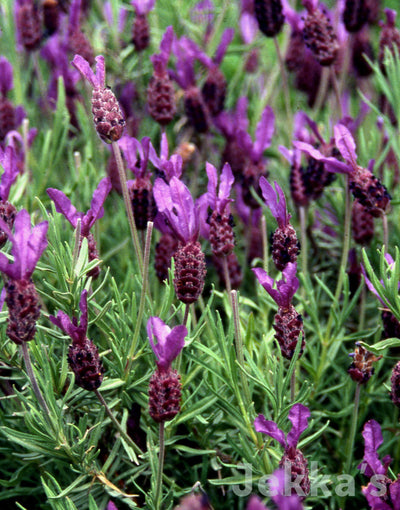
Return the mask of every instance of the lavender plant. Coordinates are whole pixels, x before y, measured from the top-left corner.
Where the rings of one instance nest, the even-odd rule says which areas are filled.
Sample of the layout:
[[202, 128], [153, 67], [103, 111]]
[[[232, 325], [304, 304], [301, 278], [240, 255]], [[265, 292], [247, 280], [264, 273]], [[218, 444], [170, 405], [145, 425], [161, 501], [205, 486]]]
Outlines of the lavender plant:
[[400, 112], [399, 24], [396, 1], [201, 1], [135, 0], [89, 1], [17, 0], [0, 3], [0, 216], [2, 288], [0, 294], [0, 504], [5, 508], [79, 510], [151, 509], [302, 509], [398, 508], [400, 368], [399, 229], [398, 221], [400, 150], [398, 131]]

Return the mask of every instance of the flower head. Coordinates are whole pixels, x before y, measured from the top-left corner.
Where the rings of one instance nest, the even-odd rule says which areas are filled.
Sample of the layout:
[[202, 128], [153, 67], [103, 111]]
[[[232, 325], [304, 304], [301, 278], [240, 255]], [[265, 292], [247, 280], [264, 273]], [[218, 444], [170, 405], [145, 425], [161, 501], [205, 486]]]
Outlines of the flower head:
[[266, 178], [262, 176], [260, 179], [260, 187], [262, 191], [262, 194], [266, 204], [270, 209], [272, 214], [277, 221], [280, 228], [286, 227], [288, 223], [291, 215], [287, 212], [285, 195], [280, 187], [275, 180], [275, 191], [272, 185], [268, 182]]
[[[252, 269], [260, 283], [277, 304], [280, 308], [289, 308], [294, 295], [299, 287], [299, 281], [296, 276], [297, 268], [297, 263], [288, 263], [282, 273], [283, 279], [276, 282], [261, 268], [254, 268]], [[276, 288], [274, 288], [275, 282], [276, 284]]]
[[155, 74], [161, 76], [165, 74], [167, 70], [167, 65], [170, 55], [174, 36], [173, 27], [169, 26], [166, 30], [161, 41], [160, 46], [160, 53], [152, 55], [150, 58], [152, 62], [154, 68]]
[[301, 404], [295, 404], [289, 412], [288, 419], [292, 422], [292, 427], [286, 437], [284, 432], [280, 429], [278, 427], [275, 422], [266, 419], [262, 414], [258, 415], [254, 422], [255, 430], [265, 434], [278, 441], [284, 448], [289, 447], [297, 448], [298, 441], [300, 436], [308, 426], [308, 419], [310, 416], [310, 412], [308, 408]]
[[1, 94], [5, 97], [9, 91], [13, 88], [13, 69], [11, 64], [4, 56], [0, 56], [0, 90]]
[[14, 235], [5, 222], [0, 219], [0, 228], [5, 232], [12, 243], [12, 248], [11, 252], [14, 257], [14, 261], [10, 263], [7, 257], [2, 253], [0, 253], [0, 271], [6, 274], [13, 280], [29, 280], [35, 269], [37, 262], [47, 246], [47, 238], [48, 222], [44, 221], [32, 228], [30, 214], [23, 208], [16, 216], [14, 226]]
[[177, 177], [173, 176], [170, 181], [169, 185], [159, 178], [155, 181], [153, 193], [159, 212], [163, 214], [170, 227], [183, 243], [187, 244], [192, 241], [196, 241], [199, 233], [199, 221], [198, 216], [192, 196], [189, 190]]
[[134, 8], [136, 12], [136, 14], [141, 15], [146, 15], [153, 9], [155, 4], [155, 0], [131, 0], [131, 4]]
[[172, 329], [168, 326], [158, 317], [150, 317], [147, 324], [147, 331], [151, 347], [157, 359], [157, 367], [167, 369], [171, 366], [172, 361], [177, 357], [183, 348], [185, 343], [185, 338], [188, 332], [186, 326], [182, 325], [176, 326]]
[[56, 317], [52, 315], [49, 316], [50, 321], [71, 338], [74, 343], [83, 343], [85, 340], [87, 335], [88, 319], [87, 296], [87, 290], [83, 290], [80, 297], [79, 308], [81, 312], [81, 317], [79, 323], [76, 317], [70, 318], [64, 311], [59, 310]]
[[19, 173], [18, 165], [18, 161], [14, 149], [8, 145], [4, 151], [0, 146], [0, 165], [3, 167], [4, 171], [1, 177], [0, 188], [0, 200], [4, 201], [8, 200], [10, 190], [11, 186], [15, 181]]
[[158, 156], [151, 142], [150, 141], [149, 158], [152, 164], [159, 170], [163, 172], [165, 180], [169, 182], [173, 176], [180, 178], [182, 172], [183, 162], [182, 157], [178, 154], [173, 154], [169, 157], [168, 139], [166, 133], [164, 132], [161, 137], [160, 150], [160, 155]]
[[64, 215], [64, 216], [71, 224], [75, 229], [77, 226], [79, 218], [81, 221], [81, 232], [82, 236], [87, 237], [91, 228], [97, 220], [101, 218], [104, 214], [104, 210], [103, 205], [108, 194], [111, 190], [112, 186], [109, 178], [103, 178], [94, 192], [90, 208], [85, 215], [83, 212], [78, 212], [69, 199], [62, 191], [52, 188], [47, 188], [47, 193], [54, 203], [55, 203], [56, 211]]

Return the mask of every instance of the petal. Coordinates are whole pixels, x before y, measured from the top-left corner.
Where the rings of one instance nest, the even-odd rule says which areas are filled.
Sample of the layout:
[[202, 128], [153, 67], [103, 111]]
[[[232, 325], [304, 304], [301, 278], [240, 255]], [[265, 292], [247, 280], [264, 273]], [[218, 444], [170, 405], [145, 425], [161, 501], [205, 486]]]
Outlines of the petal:
[[82, 291], [80, 300], [79, 305], [79, 306], [81, 313], [80, 324], [80, 328], [84, 330], [86, 332], [87, 330], [88, 322], [88, 318], [87, 297], [87, 291], [86, 289]]
[[326, 157], [319, 151], [309, 144], [304, 142], [294, 141], [293, 146], [297, 149], [307, 154], [316, 160], [324, 162], [326, 170], [332, 172], [336, 172], [340, 173], [349, 174], [353, 172], [353, 168], [346, 164], [339, 161], [332, 157]]
[[380, 424], [374, 420], [370, 420], [364, 424], [364, 428], [362, 433], [364, 440], [364, 460], [367, 464], [371, 471], [376, 474], [386, 474], [386, 471], [379, 458], [377, 451], [380, 446], [383, 442]]
[[0, 56], [0, 91], [4, 97], [13, 87], [13, 68], [11, 64], [4, 56]]
[[[277, 221], [279, 226], [282, 228], [288, 224], [289, 218], [286, 207], [286, 200], [283, 192], [279, 185], [275, 182], [275, 190], [263, 175], [258, 182], [260, 186], [264, 200], [266, 204]], [[279, 196], [279, 202], [277, 201]]]
[[245, 44], [249, 44], [253, 42], [258, 33], [259, 28], [255, 17], [248, 12], [244, 11], [241, 15], [239, 21], [239, 26], [242, 39]]
[[98, 78], [92, 70], [89, 64], [83, 57], [79, 55], [75, 55], [71, 63], [82, 75], [83, 77], [87, 79], [94, 88], [98, 88], [99, 86]]
[[160, 46], [161, 53], [163, 54], [164, 59], [168, 60], [169, 56], [171, 52], [172, 44], [174, 36], [173, 26], [168, 26], [166, 29], [161, 41]]
[[103, 88], [105, 88], [105, 61], [104, 56], [100, 55], [95, 58], [96, 64], [96, 80], [98, 85], [96, 86]]
[[29, 236], [28, 243], [28, 248], [25, 275], [30, 277], [33, 272], [40, 257], [47, 247], [48, 243], [47, 239], [48, 223], [49, 222], [45, 221], [33, 227], [32, 231]]
[[215, 64], [219, 65], [222, 61], [224, 57], [227, 50], [227, 48], [231, 42], [234, 36], [234, 29], [232, 28], [226, 28], [223, 33], [222, 35], [220, 44], [218, 46], [215, 54], [213, 60]]
[[19, 174], [18, 161], [14, 150], [11, 146], [7, 146], [4, 152], [0, 149], [0, 163], [3, 167], [4, 171], [1, 177], [0, 192], [0, 199], [5, 201], [8, 200], [10, 189]]
[[255, 140], [253, 150], [254, 157], [258, 160], [260, 159], [265, 149], [269, 147], [271, 143], [272, 136], [274, 131], [274, 127], [275, 119], [274, 113], [271, 107], [267, 106], [263, 111], [259, 122], [257, 125], [255, 136]]
[[122, 151], [126, 161], [129, 169], [136, 174], [137, 166], [136, 168], [137, 158], [137, 143], [140, 143], [136, 139], [127, 135], [125, 135], [117, 142]]
[[214, 210], [216, 208], [217, 200], [217, 190], [218, 180], [217, 171], [215, 167], [210, 163], [206, 162], [206, 171], [208, 178], [207, 193], [209, 206]]
[[354, 139], [349, 130], [342, 124], [337, 124], [334, 128], [335, 143], [342, 156], [346, 162], [357, 168], [357, 156], [355, 150], [356, 147]]
[[179, 354], [183, 348], [185, 343], [185, 338], [188, 332], [186, 326], [182, 325], [178, 325], [173, 328], [170, 333], [166, 338], [166, 342], [164, 348], [164, 362], [168, 366], [170, 366], [172, 362]]
[[252, 495], [248, 501], [247, 505], [246, 510], [268, 510], [268, 508], [264, 505], [262, 501], [258, 496], [254, 495]]
[[234, 181], [234, 177], [229, 163], [225, 163], [221, 173], [219, 190], [218, 195], [218, 199], [228, 201], [229, 197]]
[[261, 414], [257, 416], [254, 422], [254, 426], [256, 431], [267, 435], [276, 440], [284, 447], [286, 446], [285, 434], [281, 429], [280, 430], [274, 421], [266, 420], [264, 416]]
[[308, 408], [301, 404], [295, 404], [291, 409], [289, 413], [288, 418], [292, 424], [292, 428], [289, 432], [287, 436], [287, 444], [296, 448], [301, 434], [308, 426], [308, 419], [310, 416], [310, 412]]
[[[166, 337], [171, 333], [171, 328], [164, 323], [160, 318], [156, 317], [150, 317], [147, 323], [147, 331], [150, 344], [153, 351], [157, 359], [160, 363], [164, 363], [164, 351], [166, 343]], [[155, 339], [157, 343], [154, 342], [154, 338]]]
[[273, 288], [274, 284], [274, 280], [266, 273], [266, 271], [261, 268], [252, 268], [252, 270], [256, 276], [259, 282], [272, 298], [280, 307], [281, 301], [281, 295], [278, 290]]
[[56, 211], [64, 215], [64, 216], [71, 224], [75, 229], [80, 215], [77, 212], [76, 208], [72, 204], [68, 197], [61, 191], [57, 189], [52, 188], [48, 188], [47, 193], [53, 201], [55, 205]]
[[286, 476], [285, 469], [279, 469], [274, 472], [269, 479], [269, 488], [272, 500], [273, 500], [279, 510], [303, 510], [303, 506], [299, 497], [297, 494], [291, 494], [290, 480]]
[[106, 199], [108, 195], [112, 188], [111, 180], [108, 177], [101, 180], [93, 194], [91, 202], [91, 207], [88, 211], [86, 215], [82, 218], [82, 235], [87, 236], [91, 227], [92, 227], [96, 220], [100, 219], [104, 214], [104, 210], [103, 206]]

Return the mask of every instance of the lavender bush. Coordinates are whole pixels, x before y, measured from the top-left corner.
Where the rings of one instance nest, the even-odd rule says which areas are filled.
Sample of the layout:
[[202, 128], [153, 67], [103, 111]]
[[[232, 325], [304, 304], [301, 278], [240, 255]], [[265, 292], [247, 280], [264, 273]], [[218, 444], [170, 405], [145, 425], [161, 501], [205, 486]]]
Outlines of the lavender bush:
[[191, 510], [400, 509], [400, 267], [398, 207], [400, 203], [400, 33], [395, 0], [243, 0], [231, 3], [225, 0], [109, 0], [8, 0], [0, 4], [0, 333], [0, 508], [73, 510], [172, 509]]

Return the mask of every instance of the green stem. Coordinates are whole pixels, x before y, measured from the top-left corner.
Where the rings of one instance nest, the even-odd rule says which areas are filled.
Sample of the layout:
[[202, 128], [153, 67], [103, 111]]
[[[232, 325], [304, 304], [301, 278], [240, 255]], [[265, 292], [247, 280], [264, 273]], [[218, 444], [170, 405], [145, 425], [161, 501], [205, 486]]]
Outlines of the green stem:
[[142, 275], [142, 285], [138, 313], [136, 321], [135, 329], [128, 355], [127, 363], [125, 369], [124, 379], [127, 380], [133, 361], [133, 357], [137, 342], [140, 332], [146, 298], [148, 283], [148, 275], [151, 241], [153, 226], [152, 222], [147, 222], [147, 228]]
[[241, 368], [240, 373], [240, 377], [243, 389], [245, 400], [246, 408], [250, 410], [251, 403], [251, 399], [250, 392], [247, 379], [244, 374], [244, 363], [243, 344], [240, 329], [239, 310], [238, 306], [237, 291], [233, 290], [231, 293], [231, 301], [234, 320], [235, 333], [235, 337], [236, 353], [238, 362]]
[[382, 216], [383, 234], [383, 243], [386, 251], [388, 248], [389, 244], [389, 236], [388, 221], [387, 216], [384, 212]]
[[303, 275], [305, 278], [308, 270], [308, 257], [307, 242], [306, 219], [307, 208], [304, 206], [299, 206], [300, 227], [301, 229], [301, 264]]
[[350, 245], [351, 212], [351, 198], [349, 186], [349, 178], [346, 174], [345, 205], [344, 233], [342, 254], [337, 284], [334, 298], [334, 302], [332, 305], [328, 320], [325, 337], [325, 342], [329, 344], [331, 340], [329, 339], [332, 327], [334, 314], [333, 313], [339, 300], [341, 294], [345, 272], [347, 264]]
[[126, 178], [125, 171], [119, 146], [117, 142], [112, 142], [112, 147], [117, 165], [121, 186], [129, 223], [133, 245], [137, 259], [139, 267], [140, 272], [143, 273], [143, 259], [137, 230], [134, 217], [132, 206], [129, 195]]
[[[112, 422], [115, 426], [127, 444], [133, 449], [135, 453], [139, 454], [143, 453], [136, 443], [129, 436], [124, 430], [120, 424], [114, 416], [111, 410], [101, 394], [97, 388], [94, 392], [101, 403], [104, 407], [108, 416], [109, 416]], [[138, 460], [135, 454], [134, 456], [136, 465], [140, 465], [139, 464]]]
[[294, 366], [293, 369], [291, 376], [290, 385], [291, 402], [294, 402], [295, 400], [296, 381], [296, 366]]
[[226, 289], [229, 295], [231, 292], [231, 284], [229, 272], [227, 256], [225, 255], [222, 256], [222, 261], [224, 277], [225, 281]]
[[79, 254], [81, 243], [81, 218], [78, 218], [77, 223], [77, 225], [75, 231], [75, 237], [73, 254], [72, 265], [72, 271], [71, 278], [73, 281], [74, 277], [74, 274], [75, 268]]
[[182, 324], [185, 326], [187, 325], [188, 315], [189, 317], [190, 304], [187, 303], [185, 306], [185, 308], [183, 320]]
[[357, 426], [360, 395], [361, 384], [357, 382], [355, 393], [353, 413], [350, 433], [347, 445], [346, 452], [346, 461], [344, 474], [350, 474], [349, 471], [350, 471], [353, 457], [353, 450], [355, 437]]
[[287, 73], [278, 42], [276, 36], [273, 38], [278, 59], [281, 73], [283, 91], [284, 93], [286, 113], [287, 117], [288, 125], [286, 131], [291, 134], [291, 127], [293, 119], [292, 115], [289, 90]]
[[334, 90], [337, 106], [336, 112], [340, 113], [339, 114], [339, 119], [343, 119], [343, 112], [341, 98], [341, 94], [340, 90], [339, 85], [335, 71], [334, 66], [330, 66], [330, 72]]
[[50, 411], [40, 389], [36, 378], [34, 374], [33, 368], [30, 357], [27, 342], [23, 342], [21, 345], [22, 354], [24, 359], [26, 370], [32, 386], [32, 388], [40, 405], [45, 413], [46, 421], [52, 426], [50, 418]]
[[164, 464], [165, 448], [165, 433], [164, 422], [159, 423], [159, 459], [157, 477], [156, 481], [155, 496], [155, 501], [156, 509], [158, 510], [161, 508], [162, 492], [162, 480]]

